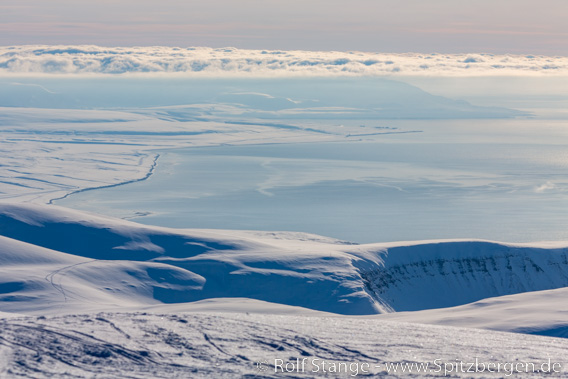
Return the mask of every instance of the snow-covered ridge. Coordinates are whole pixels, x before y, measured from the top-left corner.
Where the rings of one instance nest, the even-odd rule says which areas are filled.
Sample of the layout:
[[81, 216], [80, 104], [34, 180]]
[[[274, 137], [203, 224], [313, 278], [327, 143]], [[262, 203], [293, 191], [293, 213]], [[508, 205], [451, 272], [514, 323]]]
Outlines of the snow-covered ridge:
[[355, 245], [311, 235], [234, 231], [181, 230], [144, 226], [129, 222], [51, 206], [0, 203], [0, 257], [0, 310], [23, 313], [71, 311], [128, 307], [132, 309], [162, 304], [185, 303], [210, 298], [241, 297], [341, 314], [373, 314], [404, 310], [418, 310], [461, 305], [485, 298], [532, 291], [568, 287], [568, 248], [565, 244], [532, 246], [510, 245], [480, 241], [431, 241], [410, 243]]
[[540, 75], [568, 75], [568, 57], [556, 57], [525, 55], [465, 54], [424, 54], [414, 53], [400, 54], [357, 52], [338, 52], [247, 50], [232, 48], [219, 49], [203, 47], [180, 48], [159, 46], [154, 47], [52, 46], [33, 45], [0, 47], [0, 75], [27, 74], [120, 74], [135, 73], [139, 74], [174, 73], [204, 76], [287, 76], [291, 75], [304, 76], [366, 75], [373, 76], [395, 75], [446, 76]]

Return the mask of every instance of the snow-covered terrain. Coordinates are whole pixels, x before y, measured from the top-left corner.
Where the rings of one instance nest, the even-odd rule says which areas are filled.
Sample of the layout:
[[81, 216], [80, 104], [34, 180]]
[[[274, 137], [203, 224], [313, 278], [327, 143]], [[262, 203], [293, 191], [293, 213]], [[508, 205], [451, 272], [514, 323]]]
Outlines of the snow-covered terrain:
[[[568, 287], [568, 247], [560, 242], [554, 245], [508, 245], [483, 241], [435, 241], [358, 245], [301, 233], [275, 234], [265, 232], [182, 230], [152, 227], [52, 206], [1, 203], [0, 222], [2, 226], [2, 245], [3, 311], [33, 313], [51, 313], [122, 307], [137, 307], [186, 302], [219, 297], [241, 297], [341, 314], [373, 314], [457, 306], [491, 297]], [[31, 271], [25, 279], [20, 273]]]
[[[374, 375], [395, 377], [424, 376], [476, 377], [539, 376], [568, 377], [568, 340], [549, 336], [566, 337], [568, 304], [565, 300], [568, 280], [568, 249], [565, 244], [509, 245], [480, 241], [431, 241], [407, 243], [357, 245], [303, 233], [271, 233], [246, 231], [180, 230], [147, 226], [53, 206], [1, 203], [0, 208], [0, 308], [4, 313], [0, 313], [0, 377], [181, 377], [346, 377]], [[434, 308], [462, 304], [479, 299], [485, 300], [453, 308], [373, 315], [394, 310]], [[541, 334], [547, 337], [473, 329], [480, 328]]]
[[568, 308], [568, 287], [543, 291], [533, 291], [517, 294], [484, 299], [476, 302], [456, 307], [410, 312], [391, 313], [387, 315], [382, 315], [381, 318], [389, 320], [469, 327], [532, 334], [546, 335], [558, 337], [568, 338], [568, 324], [567, 320]]
[[[160, 155], [172, 149], [232, 145], [377, 141], [393, 146], [412, 159], [408, 152], [429, 145], [442, 152], [441, 143], [472, 152], [493, 164], [496, 158], [476, 149], [484, 144], [521, 145], [524, 159], [518, 167], [504, 164], [502, 172], [484, 171], [481, 166], [469, 170], [442, 156], [435, 172], [406, 162], [379, 158], [385, 168], [420, 183], [441, 200], [459, 186], [474, 203], [500, 192], [535, 202], [528, 213], [544, 204], [562, 209], [565, 196], [564, 112], [556, 110], [543, 116], [539, 107], [507, 108], [486, 99], [482, 107], [461, 99], [432, 95], [412, 85], [375, 76], [421, 76], [435, 88], [429, 75], [468, 76], [520, 75], [562, 77], [568, 71], [566, 58], [534, 56], [387, 54], [320, 52], [247, 51], [235, 49], [118, 48], [29, 46], [0, 48], [0, 377], [269, 377], [436, 376], [481, 377], [527, 376], [526, 363], [537, 366], [530, 374], [568, 377], [568, 242], [507, 243], [472, 239], [434, 240], [361, 244], [300, 232], [165, 228], [52, 205], [72, 194], [147, 180], [160, 168]], [[360, 165], [341, 165], [338, 157], [317, 163], [340, 179], [374, 183], [379, 187], [412, 195], [415, 187], [393, 184], [373, 165], [361, 166], [361, 153], [344, 158]], [[331, 181], [316, 165], [300, 175], [275, 173], [257, 191], [271, 197], [281, 187]], [[418, 121], [449, 122], [449, 128], [417, 128]], [[459, 362], [483, 363], [483, 372], [464, 371]], [[466, 119], [479, 129], [461, 128], [459, 139], [451, 129]], [[379, 229], [389, 218], [370, 212]], [[493, 129], [492, 118], [511, 122], [501, 129]], [[546, 208], [552, 221], [562, 225], [564, 218]], [[487, 363], [503, 365], [498, 371], [487, 370]], [[537, 116], [538, 132], [527, 122]], [[361, 171], [344, 176], [340, 169]], [[551, 153], [544, 157], [534, 145]], [[417, 136], [406, 146], [406, 136]], [[433, 221], [418, 211], [424, 222]]]
[[568, 340], [461, 328], [414, 324], [368, 319], [247, 314], [143, 313], [100, 313], [80, 315], [12, 318], [0, 320], [0, 377], [32, 377], [177, 378], [328, 377], [337, 378], [380, 376], [395, 377], [540, 377], [566, 377]]
[[[354, 245], [308, 235], [292, 234], [287, 238], [273, 237], [268, 233], [246, 233], [214, 231], [176, 230], [143, 226], [124, 221], [90, 215], [51, 206], [0, 204], [0, 215], [3, 237], [3, 272], [5, 296], [14, 301], [4, 309], [14, 312], [47, 311], [56, 304], [70, 308], [91, 302], [105, 304], [133, 304], [178, 303], [218, 297], [243, 297], [342, 314], [368, 314], [418, 310], [456, 306], [487, 298], [531, 291], [568, 287], [568, 246], [560, 244], [551, 247], [508, 245], [482, 241], [435, 241], [388, 244]], [[35, 264], [34, 276], [23, 281], [17, 273], [28, 269], [29, 264]]]

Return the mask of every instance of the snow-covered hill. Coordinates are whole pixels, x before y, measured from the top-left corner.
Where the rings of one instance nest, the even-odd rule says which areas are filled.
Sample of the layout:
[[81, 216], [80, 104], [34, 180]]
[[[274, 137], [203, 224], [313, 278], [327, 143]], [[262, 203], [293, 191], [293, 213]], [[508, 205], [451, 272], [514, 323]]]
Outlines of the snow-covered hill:
[[433, 309], [413, 312], [399, 312], [380, 315], [381, 319], [411, 322], [426, 323], [467, 327], [494, 330], [568, 338], [568, 286], [558, 289], [542, 291], [527, 292], [519, 294], [488, 298], [472, 303], [450, 308]]
[[[0, 378], [25, 377], [157, 377], [279, 377], [287, 374], [304, 377], [347, 377], [369, 375], [397, 377], [417, 376], [494, 377], [517, 375], [568, 377], [567, 342], [564, 338], [568, 329], [568, 247], [562, 243], [543, 243], [532, 246], [479, 241], [432, 241], [359, 245], [303, 233], [173, 229], [153, 227], [54, 206], [0, 203]], [[512, 331], [549, 336], [503, 333], [494, 330]], [[499, 370], [487, 371], [487, 364], [501, 365]], [[467, 370], [477, 361], [477, 374]]]
[[347, 315], [361, 315], [458, 306], [491, 297], [568, 287], [568, 249], [564, 244], [511, 245], [482, 241], [442, 241], [357, 245], [307, 234], [197, 230], [180, 230], [145, 226], [134, 223], [51, 206], [1, 203], [0, 208], [0, 229], [3, 236], [0, 246], [0, 311], [53, 313], [133, 307], [192, 302], [203, 299], [241, 297]]

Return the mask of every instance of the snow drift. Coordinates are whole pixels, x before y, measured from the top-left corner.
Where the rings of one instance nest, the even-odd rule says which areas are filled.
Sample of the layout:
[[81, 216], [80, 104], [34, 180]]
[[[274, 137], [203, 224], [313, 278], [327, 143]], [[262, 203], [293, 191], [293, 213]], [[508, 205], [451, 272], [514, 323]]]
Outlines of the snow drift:
[[241, 297], [341, 314], [371, 314], [456, 306], [487, 298], [531, 291], [568, 287], [568, 249], [565, 245], [545, 246], [510, 245], [481, 241], [433, 241], [409, 243], [357, 245], [300, 233], [281, 233], [193, 230], [179, 230], [146, 226], [57, 207], [2, 203], [0, 207], [0, 231], [3, 236], [0, 245], [0, 310], [12, 312], [67, 312], [90, 309], [149, 306], [159, 304], [183, 303], [212, 298]]

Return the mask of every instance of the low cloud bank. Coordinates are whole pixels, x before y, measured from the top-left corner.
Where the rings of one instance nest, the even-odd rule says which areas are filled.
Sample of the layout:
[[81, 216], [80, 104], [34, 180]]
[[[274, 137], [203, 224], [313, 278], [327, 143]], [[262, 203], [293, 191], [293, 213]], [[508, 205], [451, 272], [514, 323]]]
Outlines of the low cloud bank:
[[26, 46], [0, 47], [0, 75], [27, 74], [168, 74], [175, 73], [196, 76], [373, 76], [459, 76], [555, 75], [568, 76], [568, 57], [555, 57], [523, 55], [465, 54], [420, 54], [416, 53], [396, 54], [358, 52], [271, 51], [267, 50], [245, 50], [233, 48], [216, 49], [203, 47], [189, 48], [159, 47], [123, 47], [109, 48], [94, 46], [39, 46]]

